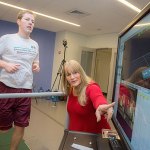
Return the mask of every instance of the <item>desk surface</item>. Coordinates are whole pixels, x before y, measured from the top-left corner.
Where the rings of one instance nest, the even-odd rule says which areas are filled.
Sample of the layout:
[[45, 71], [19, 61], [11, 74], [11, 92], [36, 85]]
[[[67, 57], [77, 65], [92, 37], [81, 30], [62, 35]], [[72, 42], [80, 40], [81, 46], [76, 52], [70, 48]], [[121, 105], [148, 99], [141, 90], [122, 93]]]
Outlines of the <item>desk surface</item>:
[[78, 132], [65, 130], [64, 133], [64, 135], [60, 145], [59, 150], [74, 150], [76, 149], [71, 147], [71, 146], [73, 143], [78, 144], [89, 147], [89, 148], [93, 148], [95, 150], [111, 150], [111, 147], [110, 147], [108, 139], [104, 139], [100, 134], [96, 135], [98, 134], [93, 134], [81, 132]]
[[104, 138], [106, 139], [102, 138], [101, 134], [100, 136], [97, 137], [97, 144], [98, 150], [111, 150], [111, 147], [110, 147], [108, 139]]

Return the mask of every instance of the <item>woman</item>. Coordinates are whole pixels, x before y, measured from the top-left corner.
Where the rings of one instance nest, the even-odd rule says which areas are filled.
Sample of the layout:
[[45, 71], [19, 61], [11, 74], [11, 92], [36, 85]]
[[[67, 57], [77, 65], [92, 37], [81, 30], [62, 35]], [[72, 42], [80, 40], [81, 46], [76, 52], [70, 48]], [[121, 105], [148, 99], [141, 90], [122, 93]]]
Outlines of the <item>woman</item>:
[[68, 97], [67, 109], [69, 117], [69, 121], [68, 128], [69, 130], [85, 132], [94, 133], [101, 133], [103, 128], [108, 129], [110, 129], [110, 126], [108, 122], [111, 118], [113, 113], [113, 109], [114, 103], [110, 104], [107, 104], [107, 101], [103, 95], [101, 90], [98, 84], [88, 77], [81, 66], [78, 62], [74, 60], [70, 60], [64, 64], [64, 67], [62, 79], [62, 88], [65, 93]]

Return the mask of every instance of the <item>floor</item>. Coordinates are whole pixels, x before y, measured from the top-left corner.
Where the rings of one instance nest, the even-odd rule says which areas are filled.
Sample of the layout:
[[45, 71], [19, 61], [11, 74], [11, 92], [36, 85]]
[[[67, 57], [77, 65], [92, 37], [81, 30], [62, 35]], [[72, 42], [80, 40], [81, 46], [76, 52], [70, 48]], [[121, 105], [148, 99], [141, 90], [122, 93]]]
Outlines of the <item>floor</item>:
[[[56, 104], [48, 100], [40, 99], [37, 100], [37, 104], [35, 99], [33, 99], [32, 102], [32, 108], [31, 115], [30, 126], [26, 128], [24, 139], [28, 147], [32, 150], [58, 150], [60, 144], [64, 133], [65, 120], [66, 116], [66, 102], [62, 101], [56, 103]], [[113, 129], [114, 128], [112, 124], [111, 123]]]
[[[0, 132], [0, 150], [9, 150], [10, 148], [11, 138], [14, 131], [14, 130], [12, 127], [11, 130], [10, 130], [6, 133], [4, 133]], [[24, 143], [24, 140], [22, 140], [19, 145], [18, 150], [29, 150], [28, 146]]]
[[40, 99], [39, 101], [39, 98], [36, 104], [36, 100], [33, 99], [32, 102], [32, 108], [31, 113], [30, 126], [26, 128], [25, 134], [24, 138], [25, 142], [31, 150], [58, 150], [59, 145], [61, 142], [63, 136], [64, 130], [65, 119], [66, 111], [65, 106], [66, 108], [66, 104], [64, 101], [58, 102], [57, 102], [55, 108], [54, 106], [55, 104], [54, 103], [49, 101], [49, 100]]

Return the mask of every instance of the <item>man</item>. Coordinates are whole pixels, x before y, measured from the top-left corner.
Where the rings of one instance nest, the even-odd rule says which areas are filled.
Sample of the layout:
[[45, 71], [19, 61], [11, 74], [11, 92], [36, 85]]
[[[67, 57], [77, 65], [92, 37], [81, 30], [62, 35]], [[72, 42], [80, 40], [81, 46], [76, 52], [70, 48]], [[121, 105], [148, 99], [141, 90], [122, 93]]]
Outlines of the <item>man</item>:
[[[0, 67], [1, 71], [0, 72], [0, 93], [28, 93], [32, 92], [33, 76], [33, 72], [39, 72], [40, 68], [39, 65], [39, 47], [37, 43], [29, 37], [34, 27], [35, 16], [32, 11], [24, 10], [19, 12], [17, 19], [18, 28], [18, 33], [5, 35], [0, 38]], [[17, 150], [19, 144], [23, 137], [24, 133], [24, 128], [28, 126], [29, 124], [31, 104], [31, 98], [13, 98], [1, 99], [0, 97], [0, 131], [5, 132], [9, 130], [14, 125], [14, 130], [11, 141], [10, 150]]]

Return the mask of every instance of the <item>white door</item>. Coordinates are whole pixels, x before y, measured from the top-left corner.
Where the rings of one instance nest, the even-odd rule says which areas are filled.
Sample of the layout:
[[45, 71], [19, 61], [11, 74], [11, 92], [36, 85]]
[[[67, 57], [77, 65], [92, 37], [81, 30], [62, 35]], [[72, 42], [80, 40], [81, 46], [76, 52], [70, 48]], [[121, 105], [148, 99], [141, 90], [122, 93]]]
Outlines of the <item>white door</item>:
[[94, 75], [95, 61], [94, 62], [95, 58], [96, 50], [94, 49], [84, 49], [86, 50], [82, 50], [81, 57], [81, 65], [88, 76], [92, 77], [93, 79]]
[[97, 49], [96, 52], [95, 68], [94, 78], [95, 80], [100, 86], [102, 90], [102, 92], [107, 94], [109, 81], [110, 68], [110, 64], [112, 52], [112, 49], [108, 48], [105, 48], [101, 49]]

